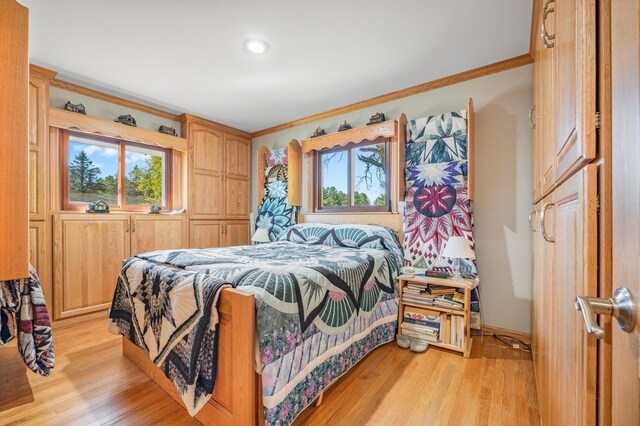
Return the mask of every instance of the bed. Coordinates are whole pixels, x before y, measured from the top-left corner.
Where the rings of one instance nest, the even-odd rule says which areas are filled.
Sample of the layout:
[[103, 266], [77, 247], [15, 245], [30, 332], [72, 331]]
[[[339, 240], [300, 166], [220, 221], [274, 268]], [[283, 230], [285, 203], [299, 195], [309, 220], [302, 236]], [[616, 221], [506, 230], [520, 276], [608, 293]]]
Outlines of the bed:
[[120, 275], [110, 314], [110, 329], [123, 335], [123, 353], [204, 424], [289, 424], [329, 386], [373, 349], [394, 339], [396, 329], [398, 294], [395, 281], [402, 263], [402, 251], [395, 231], [384, 226], [308, 224], [289, 227], [279, 241], [263, 245], [197, 250], [161, 251], [141, 254], [126, 261]]

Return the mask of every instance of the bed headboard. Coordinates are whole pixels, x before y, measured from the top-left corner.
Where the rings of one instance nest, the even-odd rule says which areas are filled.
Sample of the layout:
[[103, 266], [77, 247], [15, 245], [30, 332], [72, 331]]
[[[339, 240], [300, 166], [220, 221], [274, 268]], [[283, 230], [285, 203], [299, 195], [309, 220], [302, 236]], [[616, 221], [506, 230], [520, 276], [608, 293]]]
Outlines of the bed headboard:
[[403, 229], [403, 216], [399, 214], [387, 213], [363, 213], [342, 213], [338, 214], [324, 213], [317, 213], [309, 215], [299, 215], [298, 223], [318, 223], [341, 224], [350, 224], [373, 225], [387, 226], [395, 231], [400, 241], [402, 241]]

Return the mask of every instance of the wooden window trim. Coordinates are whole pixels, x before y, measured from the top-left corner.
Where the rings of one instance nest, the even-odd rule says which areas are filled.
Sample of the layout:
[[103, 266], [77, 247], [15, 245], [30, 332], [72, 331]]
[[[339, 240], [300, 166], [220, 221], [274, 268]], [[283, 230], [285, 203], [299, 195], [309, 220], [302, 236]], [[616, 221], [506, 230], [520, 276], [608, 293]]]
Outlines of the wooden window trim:
[[[81, 133], [74, 133], [83, 138], [88, 139], [93, 139], [118, 145], [119, 149], [118, 168], [118, 184], [119, 188], [118, 195], [118, 206], [109, 206], [111, 211], [136, 212], [145, 212], [149, 210], [149, 207], [145, 206], [126, 205], [125, 174], [126, 146], [142, 147], [164, 153], [165, 157], [165, 180], [164, 184], [165, 188], [165, 205], [161, 206], [162, 211], [171, 211], [173, 204], [173, 150], [168, 148], [162, 148], [118, 139], [114, 139]], [[70, 132], [67, 130], [61, 130], [60, 157], [60, 166], [62, 205], [63, 211], [84, 211], [88, 204], [86, 203], [71, 203], [69, 200], [69, 171], [68, 156]]]
[[[360, 142], [353, 142], [332, 148], [315, 151], [312, 152], [312, 161], [313, 169], [312, 184], [314, 205], [312, 207], [312, 213], [352, 213], [391, 212], [390, 204], [391, 200], [391, 181], [392, 177], [391, 168], [392, 142], [391, 138], [379, 137], [373, 140], [364, 140]], [[354, 161], [353, 156], [353, 151], [359, 147], [381, 144], [384, 143], [385, 151], [385, 205], [381, 206], [353, 206], [354, 195], [353, 191], [356, 183], [351, 182], [353, 173], [352, 169]], [[348, 158], [348, 167], [347, 200], [348, 206], [344, 207], [322, 207], [322, 169], [320, 161], [322, 155], [342, 151], [347, 152]]]

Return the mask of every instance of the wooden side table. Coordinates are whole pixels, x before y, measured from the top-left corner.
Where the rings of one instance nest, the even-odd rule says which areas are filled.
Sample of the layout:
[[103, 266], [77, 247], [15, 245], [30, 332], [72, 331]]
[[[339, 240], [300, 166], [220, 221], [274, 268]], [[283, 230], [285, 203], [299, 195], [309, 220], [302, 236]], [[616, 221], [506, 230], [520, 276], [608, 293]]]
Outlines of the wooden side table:
[[[404, 318], [404, 313], [407, 306], [424, 310], [438, 311], [447, 315], [456, 315], [464, 318], [464, 337], [462, 347], [442, 341], [442, 336], [439, 336], [439, 341], [435, 342], [427, 342], [428, 344], [441, 347], [463, 353], [465, 358], [469, 358], [471, 351], [472, 340], [470, 323], [471, 319], [471, 291], [479, 285], [479, 280], [467, 279], [441, 278], [405, 274], [398, 277], [398, 284], [400, 297], [398, 311], [398, 335], [400, 335]], [[463, 310], [459, 310], [434, 306], [430, 306], [412, 302], [406, 302], [402, 301], [403, 288], [410, 282], [446, 286], [464, 290]]]

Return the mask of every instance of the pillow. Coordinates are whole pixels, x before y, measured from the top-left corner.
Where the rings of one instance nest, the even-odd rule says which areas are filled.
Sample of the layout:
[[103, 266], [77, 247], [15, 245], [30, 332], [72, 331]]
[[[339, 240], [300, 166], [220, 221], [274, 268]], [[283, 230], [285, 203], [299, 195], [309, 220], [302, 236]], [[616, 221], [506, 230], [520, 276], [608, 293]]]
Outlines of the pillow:
[[275, 149], [270, 151], [265, 154], [265, 158], [268, 166], [283, 165], [288, 164], [288, 148], [286, 147], [284, 148]]
[[388, 227], [375, 225], [346, 224], [342, 225], [326, 224], [299, 224], [289, 227], [279, 238], [280, 241], [289, 241], [308, 244], [315, 244], [342, 247], [384, 249], [392, 252], [397, 256], [402, 257], [402, 249], [400, 245], [395, 231]]

